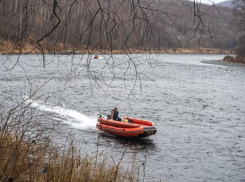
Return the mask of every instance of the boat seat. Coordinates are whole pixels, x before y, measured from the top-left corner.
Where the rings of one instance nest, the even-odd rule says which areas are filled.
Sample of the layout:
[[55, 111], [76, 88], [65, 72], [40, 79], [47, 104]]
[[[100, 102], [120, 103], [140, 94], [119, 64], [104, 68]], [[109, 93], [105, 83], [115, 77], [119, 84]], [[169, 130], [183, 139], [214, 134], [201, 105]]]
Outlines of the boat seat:
[[[127, 119], [125, 119], [129, 121], [126, 123], [134, 124], [134, 122], [128, 118]], [[110, 115], [107, 115], [106, 119], [108, 119], [106, 120], [110, 119]], [[122, 120], [122, 121], [119, 122], [126, 122]]]
[[134, 122], [128, 118], [127, 119], [123, 119], [122, 122], [124, 122], [128, 123], [133, 124]]
[[131, 120], [130, 119], [128, 123], [134, 124], [135, 123]]

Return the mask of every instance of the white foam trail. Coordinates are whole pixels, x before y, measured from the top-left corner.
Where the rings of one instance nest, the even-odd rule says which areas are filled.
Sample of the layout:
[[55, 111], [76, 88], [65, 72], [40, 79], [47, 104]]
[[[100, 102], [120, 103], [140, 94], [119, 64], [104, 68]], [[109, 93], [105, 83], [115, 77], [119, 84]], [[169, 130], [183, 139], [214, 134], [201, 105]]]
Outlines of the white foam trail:
[[86, 130], [84, 129], [95, 129], [96, 124], [97, 122], [97, 118], [95, 117], [89, 117], [83, 114], [82, 114], [75, 110], [63, 108], [58, 106], [54, 106], [48, 103], [45, 103], [41, 101], [33, 100], [28, 99], [26, 102], [28, 105], [29, 103], [31, 107], [39, 109], [39, 110], [47, 112], [53, 113], [58, 117], [51, 117], [54, 119], [59, 120], [71, 126], [73, 128]]

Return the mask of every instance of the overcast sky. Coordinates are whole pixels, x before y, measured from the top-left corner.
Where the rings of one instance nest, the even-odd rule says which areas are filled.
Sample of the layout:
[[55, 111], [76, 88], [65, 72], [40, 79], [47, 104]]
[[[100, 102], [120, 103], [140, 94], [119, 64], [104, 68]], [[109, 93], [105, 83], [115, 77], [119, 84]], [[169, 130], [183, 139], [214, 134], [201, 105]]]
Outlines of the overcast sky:
[[198, 2], [202, 1], [200, 2], [207, 4], [211, 4], [215, 3], [216, 4], [227, 0], [195, 0]]

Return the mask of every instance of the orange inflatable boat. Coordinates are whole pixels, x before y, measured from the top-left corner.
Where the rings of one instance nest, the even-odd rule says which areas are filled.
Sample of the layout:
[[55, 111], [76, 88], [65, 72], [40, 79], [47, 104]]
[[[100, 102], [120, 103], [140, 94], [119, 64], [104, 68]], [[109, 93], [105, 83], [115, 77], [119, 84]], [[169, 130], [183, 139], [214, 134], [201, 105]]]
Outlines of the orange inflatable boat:
[[98, 122], [96, 126], [98, 130], [106, 132], [113, 135], [124, 137], [146, 137], [155, 134], [157, 130], [156, 129], [153, 122], [146, 120], [139, 119], [135, 118], [128, 117], [124, 117], [122, 121], [117, 121], [105, 118], [100, 115], [99, 119], [98, 117]]
[[93, 57], [95, 58], [93, 59], [99, 59], [99, 56], [97, 55]]

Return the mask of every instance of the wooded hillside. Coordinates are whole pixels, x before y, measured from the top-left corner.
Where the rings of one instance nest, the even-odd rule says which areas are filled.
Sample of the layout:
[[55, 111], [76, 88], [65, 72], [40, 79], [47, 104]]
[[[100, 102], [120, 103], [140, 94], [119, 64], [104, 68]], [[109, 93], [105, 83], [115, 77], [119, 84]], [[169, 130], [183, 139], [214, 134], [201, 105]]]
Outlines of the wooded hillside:
[[231, 23], [233, 21], [231, 8], [211, 6], [185, 1], [157, 0], [133, 0], [129, 1], [121, 0], [22, 0], [15, 1], [2, 0], [0, 4], [0, 40], [6, 49], [16, 49], [22, 52], [27, 49], [39, 51], [58, 52], [69, 49], [76, 50], [82, 50], [86, 52], [96, 50], [106, 50], [110, 51], [115, 50], [161, 50], [165, 48], [183, 48], [206, 47], [215, 47], [223, 49], [228, 49], [232, 48], [236, 45], [238, 36]]

